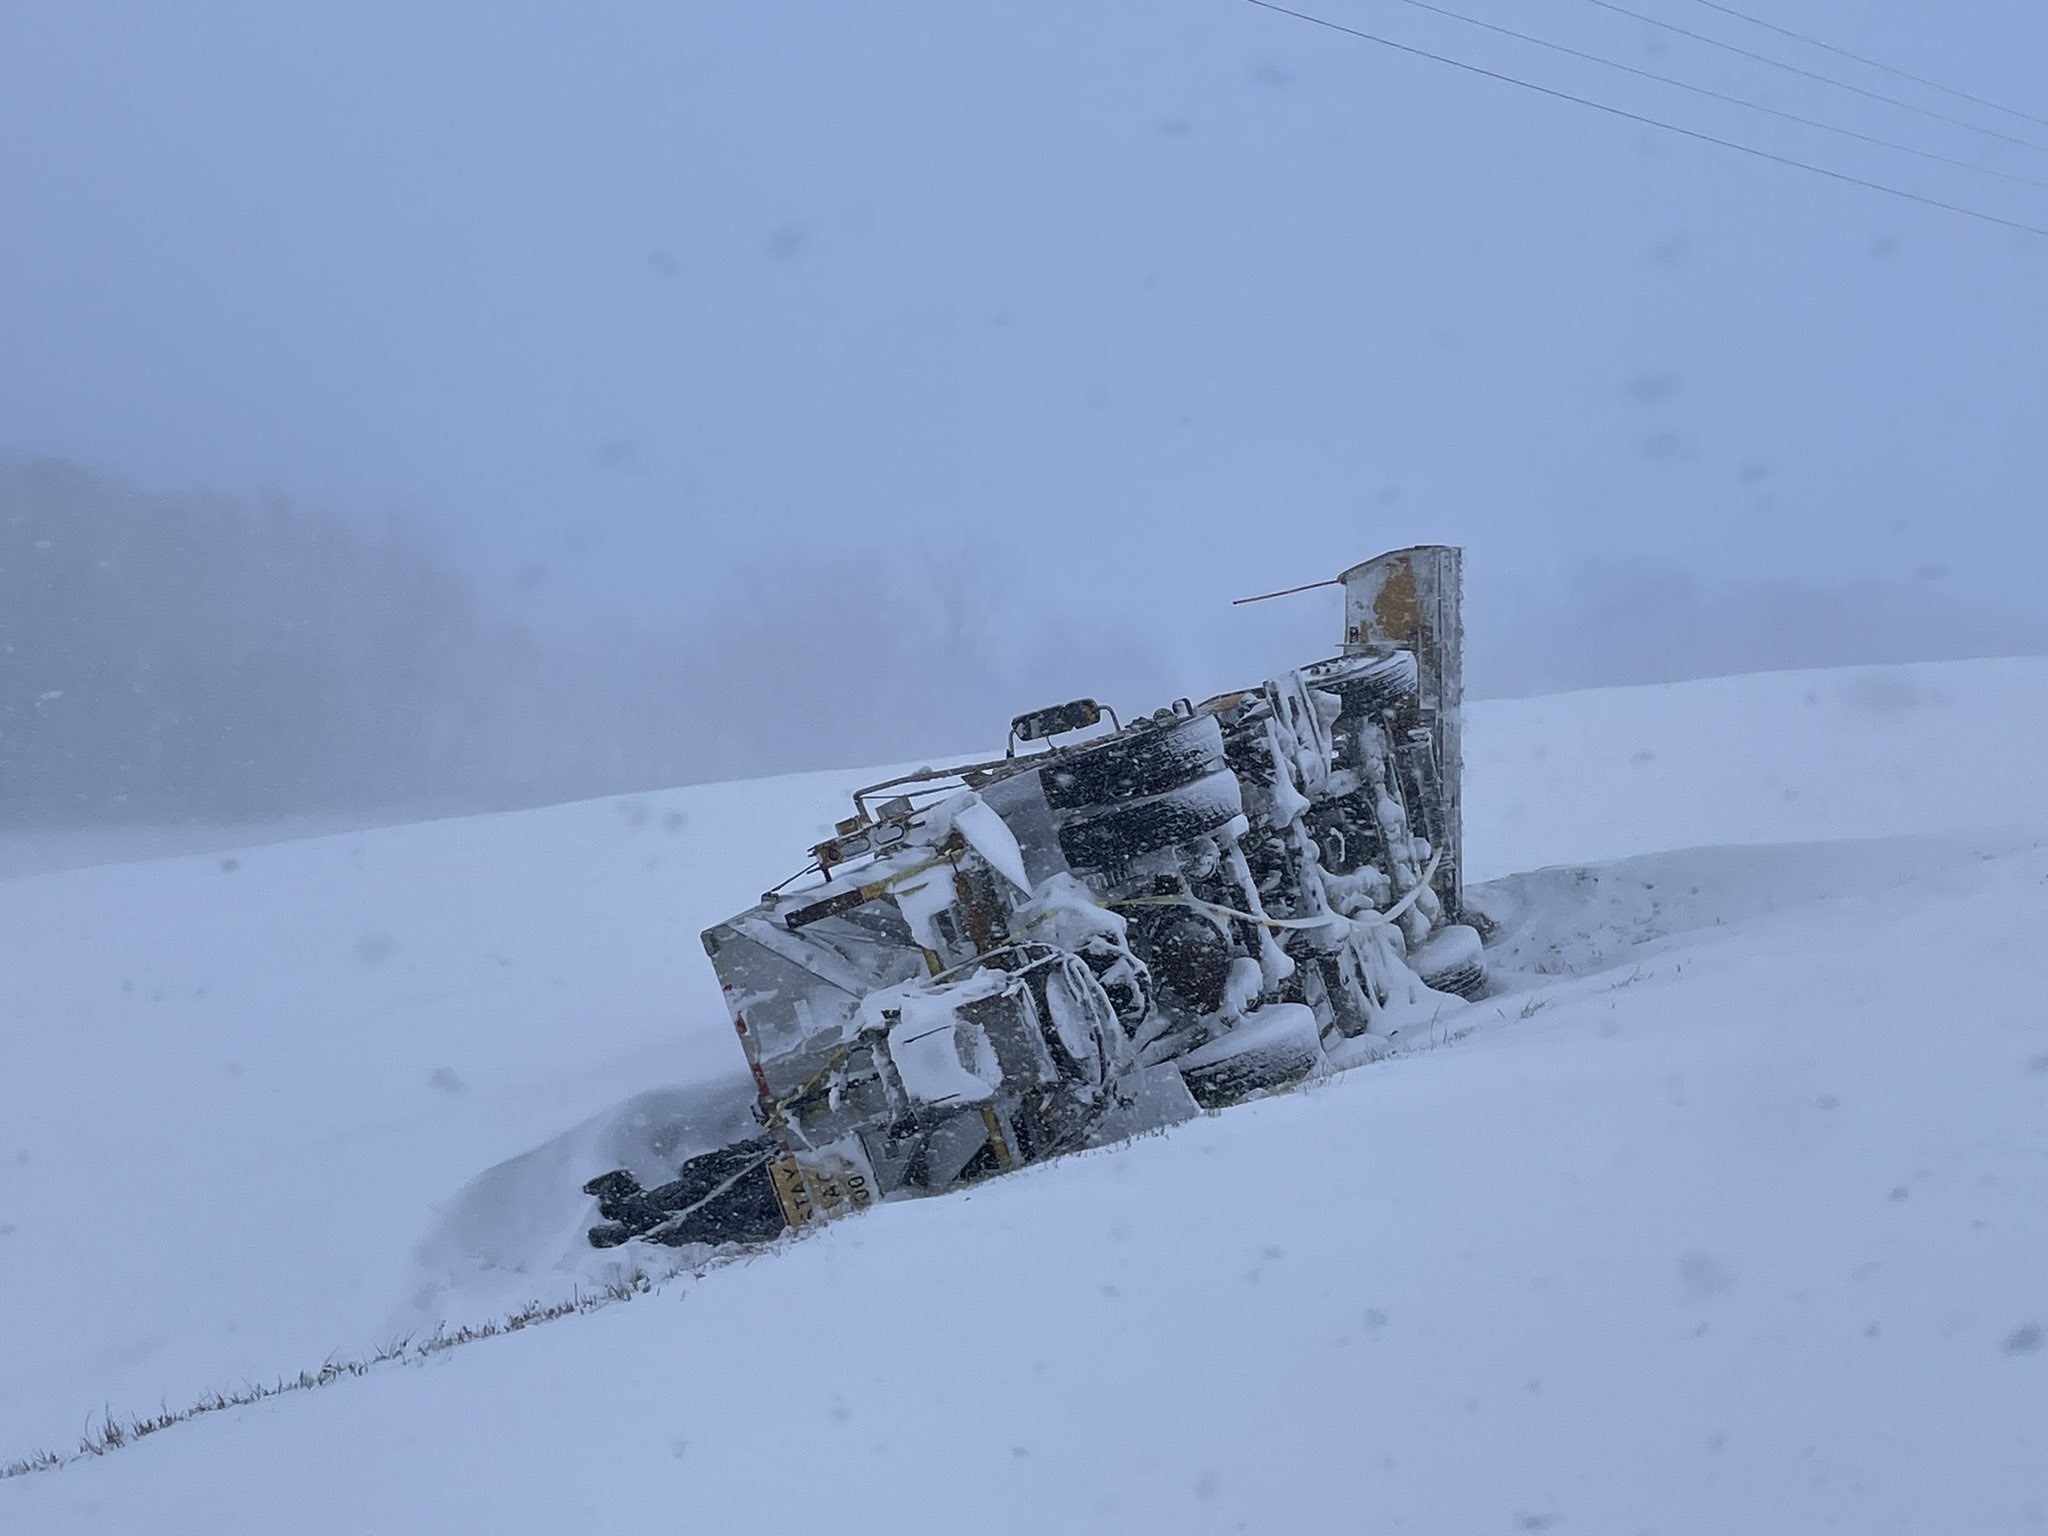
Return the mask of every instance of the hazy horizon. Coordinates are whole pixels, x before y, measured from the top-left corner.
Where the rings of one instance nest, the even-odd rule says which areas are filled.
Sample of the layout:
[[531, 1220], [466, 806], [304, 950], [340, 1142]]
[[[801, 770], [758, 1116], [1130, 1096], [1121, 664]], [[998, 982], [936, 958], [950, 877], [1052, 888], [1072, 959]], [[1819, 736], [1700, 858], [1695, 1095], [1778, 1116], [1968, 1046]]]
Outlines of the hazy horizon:
[[[737, 10], [690, 5], [290, 8], [104, 0], [0, 18], [0, 199], [18, 236], [0, 249], [0, 455], [81, 465], [141, 507], [206, 497], [414, 528], [474, 595], [481, 625], [514, 621], [618, 697], [577, 729], [626, 737], [666, 710], [661, 752], [688, 776], [944, 749], [1049, 696], [1091, 692], [1141, 705], [1237, 682], [1330, 650], [1334, 610], [1315, 596], [1233, 610], [1230, 599], [1320, 578], [1382, 549], [1437, 540], [1466, 546], [1473, 691], [1506, 694], [1778, 666], [2048, 650], [2032, 573], [2048, 552], [2037, 487], [2048, 477], [2048, 242], [1540, 98], [1239, 3], [1052, 4], [1017, 13], [889, 0]], [[1756, 115], [1400, 7], [1317, 13], [1630, 110], [2023, 222], [2048, 225], [2048, 132], [1671, 0], [1642, 0], [1654, 15], [1997, 129], [2000, 139], [1755, 64], [1572, 0], [1468, 0], [1471, 15], [2003, 174], [1978, 174]], [[1879, 0], [1851, 15], [1809, 0], [1773, 8], [1778, 21], [2033, 113], [2048, 16]], [[523, 725], [540, 742], [563, 693], [539, 691]], [[41, 674], [18, 682], [31, 700], [75, 682]], [[662, 673], [686, 666], [700, 711]]]

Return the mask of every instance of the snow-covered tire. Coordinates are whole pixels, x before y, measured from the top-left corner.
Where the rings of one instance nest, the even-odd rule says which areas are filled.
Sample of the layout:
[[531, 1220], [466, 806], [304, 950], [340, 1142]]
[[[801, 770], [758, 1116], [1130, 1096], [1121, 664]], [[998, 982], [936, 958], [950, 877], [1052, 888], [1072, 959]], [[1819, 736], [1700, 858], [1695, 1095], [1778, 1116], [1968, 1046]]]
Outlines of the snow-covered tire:
[[1060, 845], [1070, 864], [1079, 869], [1115, 869], [1144, 854], [1175, 846], [1215, 832], [1243, 813], [1242, 791], [1237, 777], [1226, 768], [1167, 792], [1106, 807], [1074, 817], [1059, 828]]
[[1225, 1035], [1175, 1061], [1190, 1094], [1203, 1109], [1215, 1109], [1301, 1082], [1324, 1063], [1318, 1020], [1312, 1010], [1303, 1004], [1277, 1003], [1256, 1010]]
[[1224, 765], [1222, 730], [1215, 716], [1201, 715], [1156, 722], [1140, 722], [1113, 736], [1070, 750], [1042, 770], [1041, 781], [1047, 804], [1057, 811], [1106, 806], [1156, 796], [1206, 777]]
[[1418, 664], [1412, 651], [1398, 651], [1384, 656], [1340, 657], [1319, 662], [1302, 669], [1302, 678], [1309, 687], [1336, 694], [1344, 700], [1346, 715], [1370, 715], [1380, 713], [1413, 694], [1418, 686]]
[[1409, 965], [1431, 989], [1470, 999], [1480, 995], [1487, 985], [1487, 964], [1479, 931], [1469, 925], [1457, 924], [1445, 927], [1432, 936], [1409, 957]]

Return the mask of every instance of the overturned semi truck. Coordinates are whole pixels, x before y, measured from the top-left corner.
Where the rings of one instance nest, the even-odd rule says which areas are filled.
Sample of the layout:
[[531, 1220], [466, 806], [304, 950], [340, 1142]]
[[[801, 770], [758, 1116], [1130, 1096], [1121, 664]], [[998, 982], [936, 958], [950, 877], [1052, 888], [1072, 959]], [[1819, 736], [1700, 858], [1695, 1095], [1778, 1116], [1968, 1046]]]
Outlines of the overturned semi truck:
[[654, 1189], [619, 1169], [587, 1183], [603, 1220], [588, 1235], [599, 1248], [639, 1239], [672, 1245], [756, 1242], [884, 1200], [949, 1192], [1018, 1167], [1171, 1123], [1386, 1053], [1404, 1024], [1437, 1017], [1486, 986], [1482, 941], [1462, 910], [1460, 829], [1461, 555], [1455, 547], [1425, 546], [1389, 553], [1345, 571], [1343, 652], [1243, 689], [1125, 721], [1091, 699], [1017, 716], [1004, 757], [902, 776], [865, 788], [804, 871], [702, 936], [758, 1092], [758, 1135], [694, 1158]]

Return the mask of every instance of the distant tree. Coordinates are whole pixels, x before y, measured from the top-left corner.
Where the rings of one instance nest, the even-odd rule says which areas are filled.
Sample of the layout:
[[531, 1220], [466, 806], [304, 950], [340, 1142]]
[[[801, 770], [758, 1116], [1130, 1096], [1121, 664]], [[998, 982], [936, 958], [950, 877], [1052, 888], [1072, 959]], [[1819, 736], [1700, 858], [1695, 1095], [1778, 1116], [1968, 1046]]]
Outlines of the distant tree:
[[141, 817], [240, 819], [343, 806], [399, 806], [426, 798], [491, 801], [504, 795], [488, 712], [509, 702], [489, 677], [494, 651], [511, 648], [503, 626], [488, 631], [456, 566], [419, 531], [394, 521], [378, 527], [273, 501], [257, 507], [210, 498], [148, 495], [61, 461], [0, 462], [0, 821], [14, 823]]
[[1107, 654], [1127, 669], [1140, 648], [1043, 605], [999, 628], [1008, 586], [1000, 556], [967, 538], [906, 550], [814, 550], [724, 572], [721, 596], [656, 642], [617, 629], [543, 642], [515, 619], [487, 614], [457, 560], [422, 519], [372, 521], [270, 501], [148, 493], [65, 461], [0, 459], [0, 826], [142, 819], [246, 820], [317, 811], [400, 813], [531, 803], [706, 779], [890, 761], [999, 741], [1008, 714], [1097, 674]]

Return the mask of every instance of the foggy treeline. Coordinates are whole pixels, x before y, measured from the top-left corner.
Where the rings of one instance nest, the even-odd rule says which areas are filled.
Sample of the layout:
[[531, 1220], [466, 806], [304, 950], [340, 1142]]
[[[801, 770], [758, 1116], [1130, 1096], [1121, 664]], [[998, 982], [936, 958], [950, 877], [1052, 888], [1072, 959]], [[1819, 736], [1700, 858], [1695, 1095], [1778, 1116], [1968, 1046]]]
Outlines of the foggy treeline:
[[[305, 814], [416, 815], [521, 805], [721, 778], [932, 758], [998, 747], [1010, 712], [1082, 693], [1140, 705], [1167, 697], [1174, 666], [1143, 641], [1188, 624], [1166, 596], [1140, 612], [1073, 615], [1046, 601], [1012, 602], [1000, 554], [967, 546], [799, 552], [720, 570], [711, 599], [675, 616], [658, 637], [529, 623], [481, 599], [463, 562], [423, 518], [371, 520], [265, 501], [153, 493], [65, 461], [0, 459], [0, 829], [178, 821], [239, 822]], [[1538, 601], [1470, 603], [1468, 677], [1474, 697], [1764, 668], [2038, 651], [2048, 644], [2041, 625], [1947, 594], [1945, 567], [1896, 585], [1710, 587], [1658, 567], [1587, 566]], [[1181, 684], [1216, 685], [1237, 673], [1197, 668]]]
[[[51, 826], [124, 821], [244, 821], [307, 813], [431, 812], [517, 805], [714, 778], [884, 761], [984, 744], [1007, 689], [1058, 686], [1064, 654], [1096, 642], [1056, 624], [1022, 648], [991, 643], [986, 628], [995, 605], [974, 561], [938, 552], [911, 568], [852, 555], [816, 556], [731, 572], [726, 594], [655, 641], [624, 634], [575, 638], [487, 610], [458, 559], [420, 519], [374, 521], [265, 502], [148, 493], [66, 461], [0, 459], [0, 827]], [[1021, 676], [989, 658], [1021, 650], [1030, 660]]]
[[311, 809], [405, 803], [438, 794], [502, 795], [512, 787], [502, 764], [497, 783], [478, 782], [478, 765], [496, 760], [502, 696], [532, 661], [531, 642], [515, 628], [482, 622], [463, 582], [434, 547], [396, 521], [376, 528], [287, 506], [146, 495], [64, 462], [0, 464], [0, 817], [13, 824], [113, 819], [248, 819]]

